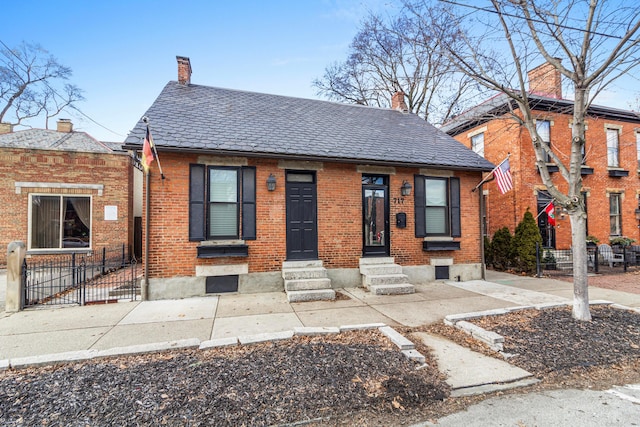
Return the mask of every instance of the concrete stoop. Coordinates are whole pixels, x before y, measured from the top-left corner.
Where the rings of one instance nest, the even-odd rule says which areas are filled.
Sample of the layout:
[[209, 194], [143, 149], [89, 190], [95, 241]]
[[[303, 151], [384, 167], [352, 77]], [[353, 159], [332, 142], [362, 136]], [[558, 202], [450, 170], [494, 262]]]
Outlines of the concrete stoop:
[[282, 274], [285, 290], [289, 302], [296, 302], [326, 300], [331, 300], [335, 299], [335, 292], [332, 288], [331, 282], [321, 260], [312, 260], [308, 261], [283, 261]]
[[402, 267], [394, 262], [394, 257], [376, 257], [374, 258], [360, 258], [360, 272], [362, 276], [362, 286], [371, 292], [376, 295], [387, 295], [410, 294], [415, 292], [415, 287], [408, 282], [408, 276], [402, 273]]

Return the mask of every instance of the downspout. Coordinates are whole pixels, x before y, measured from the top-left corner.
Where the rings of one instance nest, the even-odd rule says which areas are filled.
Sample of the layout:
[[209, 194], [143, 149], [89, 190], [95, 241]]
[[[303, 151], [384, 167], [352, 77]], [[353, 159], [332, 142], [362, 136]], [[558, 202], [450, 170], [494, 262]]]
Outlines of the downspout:
[[483, 203], [483, 185], [481, 185], [478, 192], [479, 196], [479, 219], [480, 241], [481, 268], [481, 276], [482, 280], [486, 280], [486, 264], [485, 255], [483, 221], [483, 216], [485, 207]]
[[148, 291], [149, 269], [149, 245], [150, 235], [149, 230], [150, 228], [149, 223], [150, 215], [149, 211], [150, 195], [150, 170], [145, 175], [145, 185], [146, 189], [145, 196], [145, 228], [144, 251], [144, 279], [141, 291], [141, 296], [143, 301], [148, 300]]

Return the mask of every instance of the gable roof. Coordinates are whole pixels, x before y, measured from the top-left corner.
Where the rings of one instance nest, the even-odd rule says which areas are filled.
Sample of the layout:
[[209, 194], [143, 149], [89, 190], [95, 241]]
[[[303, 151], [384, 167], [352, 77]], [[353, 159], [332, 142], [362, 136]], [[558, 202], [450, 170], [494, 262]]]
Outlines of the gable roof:
[[55, 130], [39, 129], [28, 129], [4, 134], [0, 134], [0, 147], [11, 148], [36, 149], [62, 151], [86, 152], [105, 153], [113, 153], [113, 149], [84, 132], [59, 132]]
[[[265, 94], [190, 84], [186, 85], [171, 80], [145, 114], [148, 118], [154, 142], [158, 150], [211, 153], [255, 157], [287, 158], [301, 160], [323, 160], [393, 165], [486, 171], [494, 169], [492, 164], [452, 138], [413, 114], [387, 109]], [[146, 125], [140, 120], [125, 140], [124, 148], [140, 150], [145, 134]]]
[[[518, 109], [516, 102], [503, 93], [495, 96], [446, 122], [439, 129], [450, 135], [455, 136], [507, 113], [512, 109]], [[532, 110], [572, 114], [574, 102], [571, 100], [552, 98], [528, 93]], [[640, 123], [640, 113], [631, 111], [595, 105], [591, 105], [586, 112], [588, 116], [627, 122]]]

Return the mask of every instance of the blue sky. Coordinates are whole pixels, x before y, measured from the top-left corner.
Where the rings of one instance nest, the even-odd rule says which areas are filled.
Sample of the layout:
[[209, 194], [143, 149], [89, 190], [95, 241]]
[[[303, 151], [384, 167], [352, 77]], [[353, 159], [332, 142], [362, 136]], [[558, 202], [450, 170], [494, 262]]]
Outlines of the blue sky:
[[[101, 140], [122, 141], [168, 81], [177, 79], [176, 55], [190, 57], [193, 70], [192, 83], [307, 98], [318, 98], [311, 82], [322, 75], [326, 66], [333, 62], [345, 60], [348, 47], [361, 21], [370, 11], [395, 14], [393, 3], [382, 0], [283, 0], [141, 1], [131, 0], [85, 1], [75, 0], [44, 1], [22, 0], [3, 2], [0, 40], [12, 48], [22, 41], [39, 43], [73, 71], [71, 82], [83, 89], [86, 100], [78, 104], [80, 110], [115, 134], [74, 113], [60, 116], [72, 118], [75, 130], [82, 130]], [[44, 127], [44, 120], [31, 123], [35, 127]]]
[[[83, 130], [103, 141], [123, 141], [127, 133], [144, 113], [168, 81], [177, 79], [176, 55], [190, 57], [193, 70], [192, 83], [220, 87], [308, 98], [318, 98], [312, 85], [313, 80], [322, 76], [325, 68], [333, 62], [346, 60], [348, 48], [361, 22], [370, 12], [393, 16], [398, 12], [397, 0], [211, 0], [207, 1], [129, 0], [57, 0], [4, 0], [2, 7], [2, 23], [0, 27], [0, 40], [12, 48], [22, 41], [39, 43], [73, 71], [71, 82], [83, 89], [86, 100], [77, 104], [81, 111], [108, 130], [75, 113], [65, 113], [57, 118], [72, 118], [75, 130]], [[598, 97], [595, 103], [628, 110], [638, 95], [636, 78], [613, 84], [609, 91]], [[33, 127], [44, 127], [44, 119], [30, 123]]]

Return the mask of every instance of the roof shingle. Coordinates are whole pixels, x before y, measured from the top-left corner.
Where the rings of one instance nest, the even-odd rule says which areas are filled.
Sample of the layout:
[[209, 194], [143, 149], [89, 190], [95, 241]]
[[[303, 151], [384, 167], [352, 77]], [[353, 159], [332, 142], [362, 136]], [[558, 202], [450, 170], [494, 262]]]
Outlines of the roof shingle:
[[[368, 162], [457, 169], [492, 170], [492, 164], [452, 138], [415, 115], [387, 109], [281, 96], [195, 85], [182, 85], [172, 80], [165, 87], [147, 112], [154, 141], [158, 150], [184, 150], [285, 158]], [[145, 134], [145, 125], [140, 119], [125, 141], [125, 148], [140, 148]]]

